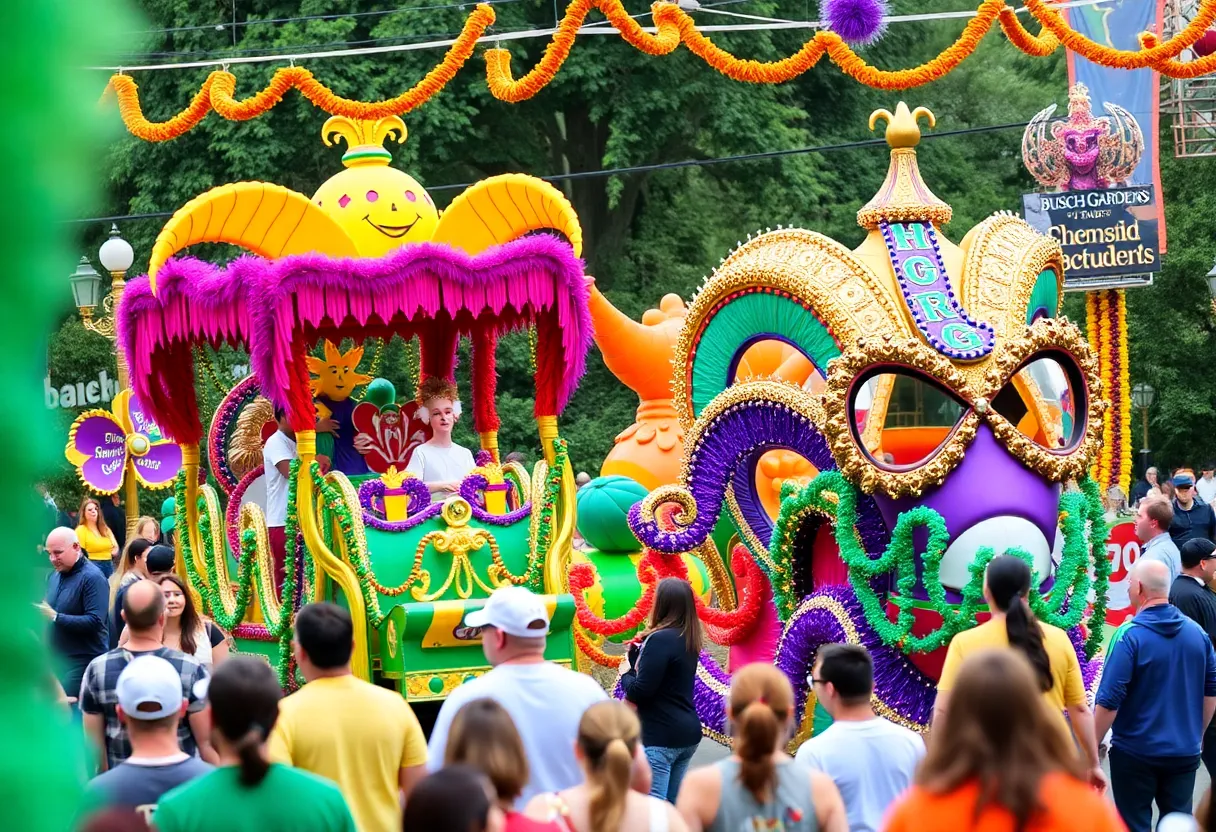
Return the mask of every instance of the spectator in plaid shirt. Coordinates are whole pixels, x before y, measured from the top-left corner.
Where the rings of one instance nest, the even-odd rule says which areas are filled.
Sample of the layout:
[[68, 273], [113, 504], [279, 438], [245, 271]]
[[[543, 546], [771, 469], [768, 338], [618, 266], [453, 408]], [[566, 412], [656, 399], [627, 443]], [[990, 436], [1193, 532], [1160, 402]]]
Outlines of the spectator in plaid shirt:
[[188, 754], [198, 754], [207, 762], [215, 764], [218, 760], [209, 742], [208, 726], [203, 712], [206, 702], [194, 693], [195, 683], [207, 677], [206, 670], [192, 657], [162, 645], [162, 636], [165, 620], [165, 602], [160, 586], [148, 580], [140, 580], [130, 585], [123, 602], [122, 614], [130, 636], [125, 646], [105, 653], [93, 660], [86, 669], [80, 692], [80, 703], [86, 734], [100, 751], [99, 771], [107, 771], [128, 758], [132, 750], [127, 730], [118, 717], [117, 683], [121, 672], [138, 655], [155, 655], [167, 660], [181, 676], [183, 697], [187, 701], [187, 719], [179, 722], [178, 735], [181, 750]]

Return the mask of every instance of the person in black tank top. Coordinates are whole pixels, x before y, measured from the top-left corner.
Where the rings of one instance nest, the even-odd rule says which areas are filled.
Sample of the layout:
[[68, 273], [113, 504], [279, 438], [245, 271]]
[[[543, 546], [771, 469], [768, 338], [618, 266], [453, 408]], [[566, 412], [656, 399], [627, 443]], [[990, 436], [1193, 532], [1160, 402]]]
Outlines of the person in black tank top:
[[693, 700], [695, 676], [702, 644], [702, 635], [691, 585], [686, 580], [670, 577], [659, 582], [648, 628], [623, 662], [622, 686], [626, 699], [635, 705], [642, 727], [642, 741], [652, 772], [651, 795], [674, 803], [688, 765], [701, 739], [701, 724]]

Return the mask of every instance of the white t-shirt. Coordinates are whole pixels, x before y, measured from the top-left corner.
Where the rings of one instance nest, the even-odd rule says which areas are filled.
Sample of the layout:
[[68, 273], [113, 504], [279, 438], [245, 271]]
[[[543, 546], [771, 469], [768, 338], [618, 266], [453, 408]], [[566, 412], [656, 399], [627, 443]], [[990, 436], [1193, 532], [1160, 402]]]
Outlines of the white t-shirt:
[[[443, 482], [459, 482], [476, 467], [473, 455], [467, 448], [454, 444], [447, 447], [442, 447], [432, 444], [433, 439], [415, 448], [406, 469], [427, 484]], [[433, 497], [439, 498], [448, 496], [446, 492], [432, 490]]]
[[848, 817], [850, 832], [877, 832], [887, 808], [912, 784], [916, 767], [925, 754], [925, 744], [919, 734], [882, 718], [861, 721], [837, 721], [822, 733], [803, 744], [796, 753], [796, 760], [830, 776], [841, 793]]
[[428, 746], [428, 767], [431, 772], [442, 767], [450, 726], [455, 715], [464, 704], [479, 698], [489, 698], [498, 702], [511, 716], [521, 736], [531, 771], [530, 779], [516, 803], [521, 808], [536, 794], [561, 791], [581, 783], [584, 778], [573, 754], [579, 723], [587, 707], [607, 698], [606, 693], [591, 677], [549, 662], [528, 664], [503, 664], [485, 674], [458, 687], [446, 698], [437, 717]]
[[267, 527], [282, 527], [286, 525], [287, 516], [288, 478], [280, 473], [276, 466], [280, 461], [297, 459], [297, 443], [278, 429], [266, 442], [263, 449], [264, 477], [266, 493], [265, 515]]
[[1205, 503], [1212, 504], [1216, 497], [1216, 476], [1211, 480], [1207, 480], [1200, 476], [1196, 481], [1196, 489], [1198, 497]]

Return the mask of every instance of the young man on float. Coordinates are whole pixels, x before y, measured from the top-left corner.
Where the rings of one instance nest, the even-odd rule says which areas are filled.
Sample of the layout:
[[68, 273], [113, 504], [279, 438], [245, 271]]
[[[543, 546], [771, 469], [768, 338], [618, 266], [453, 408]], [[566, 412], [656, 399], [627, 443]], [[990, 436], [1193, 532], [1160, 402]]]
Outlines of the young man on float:
[[430, 490], [434, 500], [441, 501], [459, 490], [461, 481], [473, 470], [476, 464], [472, 453], [466, 448], [452, 442], [452, 431], [461, 414], [461, 405], [455, 383], [431, 376], [423, 381], [418, 390], [419, 418], [429, 423], [433, 434], [431, 439], [415, 448], [406, 469], [424, 482]]

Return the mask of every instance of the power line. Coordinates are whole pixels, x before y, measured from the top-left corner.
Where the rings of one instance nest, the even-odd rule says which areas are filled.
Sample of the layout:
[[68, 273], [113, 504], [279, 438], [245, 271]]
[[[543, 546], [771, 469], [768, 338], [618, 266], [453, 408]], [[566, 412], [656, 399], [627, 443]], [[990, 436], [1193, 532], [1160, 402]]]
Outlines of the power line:
[[387, 10], [313, 15], [292, 17], [223, 22], [177, 27], [159, 28], [133, 31], [126, 34], [169, 34], [183, 32], [209, 30], [218, 31], [252, 26], [351, 18], [360, 18], [426, 11], [458, 8], [463, 9], [475, 4], [474, 2], [495, 5], [516, 0], [471, 0], [467, 2], [427, 6], [403, 7]]
[[[282, 61], [296, 61], [390, 53], [449, 47], [456, 42], [453, 37], [419, 43], [295, 53], [282, 55], [223, 58], [185, 62], [139, 65], [87, 66], [85, 70], [126, 73], [132, 72], [214, 67]], [[763, 23], [713, 25], [697, 26], [700, 33], [759, 31], [772, 31], [790, 29], [822, 28], [821, 21], [797, 21], [763, 18]], [[504, 41], [543, 38], [550, 38], [557, 32], [556, 28], [546, 28], [484, 35], [475, 42], [496, 44]], [[917, 14], [889, 17], [887, 23], [917, 22], [976, 17], [977, 11]], [[580, 27], [577, 34], [602, 34], [619, 35], [614, 28], [602, 26], [605, 20]], [[1053, 5], [1053, 9], [1060, 9], [1094, 5], [1107, 0], [1071, 0]], [[656, 35], [658, 28], [641, 26], [641, 31]], [[1014, 10], [1019, 14], [1027, 11], [1024, 6]], [[649, 13], [630, 16], [636, 18], [645, 16]]]
[[[813, 153], [829, 153], [862, 148], [886, 146], [885, 138], [874, 138], [864, 140], [718, 157], [703, 159], [692, 159], [670, 162], [538, 176], [537, 178], [550, 182], [556, 182], [629, 175], [693, 167], [705, 167], [728, 163], [757, 161]], [[958, 129], [927, 134], [921, 138], [926, 141], [1026, 128], [1029, 121]], [[150, 212], [146, 213], [84, 218], [67, 221], [72, 224], [83, 224], [139, 221], [172, 217], [175, 212]], [[425, 189], [430, 192], [464, 190], [475, 182], [430, 186]]]

